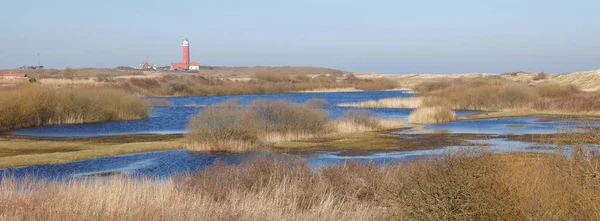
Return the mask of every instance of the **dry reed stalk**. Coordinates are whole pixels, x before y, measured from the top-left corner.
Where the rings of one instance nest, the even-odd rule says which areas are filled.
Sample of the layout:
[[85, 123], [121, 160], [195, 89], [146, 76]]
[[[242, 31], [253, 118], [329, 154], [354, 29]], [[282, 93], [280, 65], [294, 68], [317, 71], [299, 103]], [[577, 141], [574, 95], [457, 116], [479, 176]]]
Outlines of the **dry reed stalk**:
[[422, 107], [416, 109], [410, 114], [408, 119], [411, 124], [434, 124], [445, 123], [453, 121], [457, 119], [455, 112], [450, 109], [450, 108], [442, 106], [437, 106], [433, 107]]
[[420, 97], [410, 97], [408, 98], [388, 98], [377, 100], [371, 100], [362, 102], [352, 103], [341, 103], [336, 106], [345, 107], [368, 108], [417, 108], [423, 106], [423, 99]]

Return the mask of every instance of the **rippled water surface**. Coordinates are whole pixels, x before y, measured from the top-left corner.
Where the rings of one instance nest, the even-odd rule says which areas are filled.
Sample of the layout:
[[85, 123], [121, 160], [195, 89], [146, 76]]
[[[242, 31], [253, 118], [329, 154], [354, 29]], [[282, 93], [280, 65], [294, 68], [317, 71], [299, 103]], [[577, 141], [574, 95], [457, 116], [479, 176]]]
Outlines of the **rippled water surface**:
[[[148, 133], [157, 134], [171, 134], [184, 133], [189, 118], [199, 111], [205, 106], [216, 104], [227, 100], [234, 99], [240, 100], [244, 104], [248, 104], [255, 100], [284, 100], [296, 103], [303, 103], [312, 98], [318, 98], [326, 100], [331, 106], [326, 109], [332, 118], [340, 117], [350, 108], [338, 107], [334, 105], [341, 103], [356, 102], [394, 97], [407, 97], [414, 96], [403, 91], [376, 91], [374, 92], [346, 92], [324, 93], [297, 93], [254, 95], [220, 96], [209, 96], [187, 97], [164, 98], [174, 103], [174, 107], [156, 107], [152, 110], [148, 119], [133, 121], [127, 121], [72, 125], [58, 125], [21, 129], [12, 132], [16, 134], [42, 136], [95, 136], [129, 134], [144, 134]], [[374, 115], [383, 117], [394, 118], [407, 118], [412, 109], [389, 109], [375, 109], [371, 110]], [[465, 114], [471, 112], [461, 112], [458, 114]], [[188, 105], [197, 105], [192, 107]]]
[[[342, 116], [349, 108], [335, 107], [338, 103], [356, 102], [394, 97], [407, 97], [414, 96], [400, 91], [379, 91], [377, 92], [316, 93], [297, 93], [262, 95], [219, 96], [166, 98], [174, 103], [174, 107], [158, 107], [151, 110], [150, 118], [136, 121], [116, 122], [76, 125], [61, 125], [21, 129], [12, 132], [17, 134], [41, 136], [96, 136], [126, 134], [143, 134], [147, 133], [162, 134], [184, 133], [189, 118], [206, 106], [237, 98], [245, 105], [257, 99], [272, 100], [285, 100], [296, 103], [302, 103], [312, 98], [325, 99], [331, 105], [327, 110], [332, 118]], [[279, 154], [263, 152], [253, 152], [241, 154], [217, 154], [195, 153], [184, 150], [173, 150], [134, 154], [112, 157], [107, 157], [53, 165], [39, 165], [1, 170], [2, 175], [22, 176], [26, 175], [49, 178], [58, 178], [81, 177], [93, 175], [111, 175], [118, 173], [156, 177], [167, 177], [177, 173], [198, 171], [217, 162], [236, 163], [249, 159], [279, 156]], [[539, 117], [519, 117], [510, 118], [458, 121], [445, 124], [427, 125], [408, 130], [393, 131], [400, 134], [429, 133], [474, 134], [489, 134], [491, 139], [469, 141], [494, 152], [529, 151], [549, 151], [545, 144], [511, 141], [501, 138], [502, 135], [541, 134], [576, 131], [578, 126], [587, 125], [600, 126], [600, 122], [590, 122], [584, 123], [566, 120], [560, 121], [545, 121]], [[416, 159], [432, 155], [442, 154], [446, 151], [461, 148], [452, 146], [429, 150], [378, 152], [364, 152], [357, 156], [348, 155], [341, 151], [317, 151], [295, 155], [302, 158], [311, 166], [317, 168], [325, 165], [338, 164], [350, 160], [383, 164]], [[401, 109], [383, 108], [381, 109], [369, 109], [374, 115], [387, 118], [406, 119], [412, 109]], [[460, 117], [474, 112], [468, 111], [456, 111]], [[189, 107], [192, 103], [197, 107]]]

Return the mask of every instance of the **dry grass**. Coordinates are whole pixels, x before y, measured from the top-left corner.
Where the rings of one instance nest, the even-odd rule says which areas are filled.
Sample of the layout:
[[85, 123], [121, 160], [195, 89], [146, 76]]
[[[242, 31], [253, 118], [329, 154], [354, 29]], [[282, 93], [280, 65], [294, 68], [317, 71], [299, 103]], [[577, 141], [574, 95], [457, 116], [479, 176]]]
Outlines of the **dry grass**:
[[551, 98], [564, 97], [571, 97], [581, 92], [578, 88], [572, 85], [564, 85], [553, 83], [543, 83], [545, 84], [540, 84], [536, 85], [535, 90], [536, 95], [540, 97], [547, 97]]
[[76, 219], [99, 220], [600, 220], [600, 178], [600, 158], [597, 152], [586, 152], [576, 148], [573, 155], [567, 157], [553, 154], [517, 154], [493, 155], [480, 150], [464, 149], [441, 156], [389, 166], [348, 162], [343, 165], [329, 166], [313, 171], [301, 160], [285, 156], [255, 160], [236, 165], [217, 164], [201, 172], [162, 180], [120, 177], [104, 179], [82, 179], [49, 182], [42, 180], [4, 178], [0, 185], [0, 220], [71, 220]]
[[600, 90], [600, 70], [593, 70], [595, 71], [579, 72], [554, 76], [553, 78], [549, 79], [549, 82], [556, 83], [563, 85], [574, 85], [583, 90], [588, 91], [596, 91]]
[[251, 78], [243, 81], [234, 80], [227, 78], [219, 78], [188, 74], [171, 74], [163, 75], [152, 78], [132, 78], [128, 79], [116, 78], [110, 78], [103, 82], [112, 87], [122, 88], [136, 94], [144, 96], [199, 96], [253, 94], [267, 94], [308, 91], [326, 91], [331, 89], [346, 88], [354, 88], [358, 90], [379, 90], [392, 89], [396, 88], [397, 84], [382, 80], [360, 79], [348, 82], [333, 75], [316, 75], [310, 76], [303, 74], [292, 74], [285, 72], [262, 72], [251, 75]]
[[341, 103], [336, 106], [345, 107], [368, 108], [417, 108], [423, 105], [423, 101], [421, 97], [410, 97], [408, 98], [386, 98], [378, 100], [371, 100], [362, 102], [350, 103]]
[[28, 86], [5, 91], [0, 94], [0, 131], [24, 127], [37, 126], [55, 124], [69, 124], [99, 122], [121, 120], [133, 120], [145, 118], [147, 115], [148, 104], [137, 97], [128, 94], [120, 90], [101, 88], [59, 88], [35, 85]]
[[101, 157], [116, 156], [126, 154], [155, 151], [185, 149], [184, 142], [181, 135], [129, 135], [125, 136], [117, 136], [109, 138], [104, 138], [100, 137], [89, 140], [56, 141], [17, 139], [6, 139], [0, 138], [0, 168], [4, 168], [33, 165], [66, 163], [81, 160]]
[[395, 129], [404, 127], [406, 124], [403, 120], [397, 119], [385, 119], [377, 117], [372, 116], [370, 112], [363, 110], [350, 110], [346, 112], [345, 116], [339, 119], [330, 122], [328, 126], [331, 133], [337, 133], [341, 134], [361, 132], [374, 131], [384, 130], [389, 129]]
[[342, 118], [334, 121], [330, 122], [329, 126], [334, 133], [346, 134], [347, 133], [353, 133], [371, 131], [376, 131], [390, 129], [395, 129], [405, 127], [406, 123], [402, 120], [398, 119], [393, 119], [373, 118], [375, 125], [365, 125], [349, 119]]
[[536, 81], [548, 79], [550, 76], [550, 74], [543, 72], [539, 72], [541, 73], [536, 74], [533, 78], [532, 80]]
[[420, 97], [410, 98], [390, 98], [373, 101], [341, 104], [338, 106], [370, 108], [412, 108], [442, 106], [462, 110], [508, 111], [514, 113], [526, 111], [547, 114], [600, 114], [600, 92], [585, 92], [574, 86], [549, 82], [538, 83], [534, 86], [523, 83], [518, 83], [496, 76], [489, 76], [484, 78], [455, 79], [436, 82], [432, 81], [421, 84], [417, 89], [422, 93]]
[[434, 124], [445, 123], [453, 121], [457, 119], [456, 113], [451, 109], [447, 107], [443, 106], [435, 106], [431, 107], [421, 107], [416, 109], [410, 114], [408, 119], [410, 124]]

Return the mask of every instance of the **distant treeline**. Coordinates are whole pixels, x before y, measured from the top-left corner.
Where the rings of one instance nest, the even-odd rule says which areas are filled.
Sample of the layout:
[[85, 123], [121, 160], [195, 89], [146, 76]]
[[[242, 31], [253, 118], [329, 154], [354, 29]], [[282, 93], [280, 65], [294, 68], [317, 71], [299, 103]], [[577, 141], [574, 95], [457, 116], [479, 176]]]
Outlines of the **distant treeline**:
[[251, 75], [247, 81], [232, 80], [225, 78], [207, 77], [198, 75], [182, 74], [170, 74], [159, 77], [147, 78], [111, 79], [110, 78], [100, 79], [110, 85], [144, 96], [201, 96], [224, 95], [255, 94], [268, 94], [340, 88], [352, 88], [360, 90], [378, 90], [393, 89], [399, 86], [397, 82], [393, 80], [379, 78], [375, 79], [364, 79], [358, 78], [351, 74], [341, 75], [337, 76], [333, 75], [321, 75], [311, 76], [304, 74], [290, 74], [283, 72], [264, 72]]

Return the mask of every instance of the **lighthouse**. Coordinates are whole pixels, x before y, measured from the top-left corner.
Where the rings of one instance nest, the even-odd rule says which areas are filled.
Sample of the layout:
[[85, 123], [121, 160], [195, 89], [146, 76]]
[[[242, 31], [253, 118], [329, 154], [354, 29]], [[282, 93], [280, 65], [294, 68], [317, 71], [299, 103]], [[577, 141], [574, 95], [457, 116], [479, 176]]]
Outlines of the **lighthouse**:
[[189, 66], [190, 60], [189, 45], [189, 41], [187, 37], [183, 39], [182, 48], [182, 63], [184, 64], [188, 64]]
[[190, 62], [190, 54], [189, 41], [187, 37], [185, 37], [182, 42], [182, 59], [181, 63], [172, 63], [171, 68], [171, 70], [199, 70], [199, 62]]

